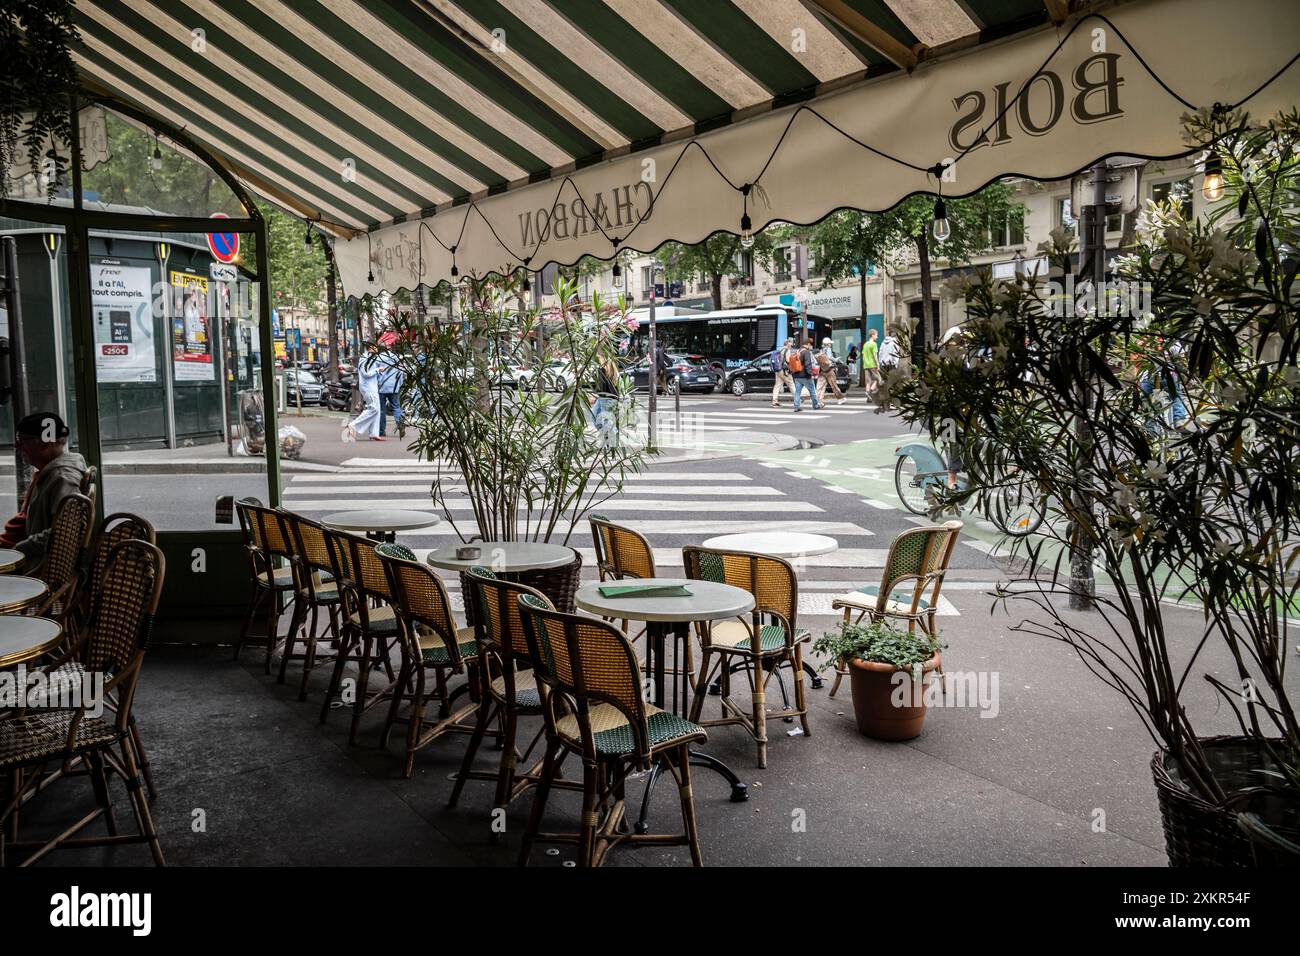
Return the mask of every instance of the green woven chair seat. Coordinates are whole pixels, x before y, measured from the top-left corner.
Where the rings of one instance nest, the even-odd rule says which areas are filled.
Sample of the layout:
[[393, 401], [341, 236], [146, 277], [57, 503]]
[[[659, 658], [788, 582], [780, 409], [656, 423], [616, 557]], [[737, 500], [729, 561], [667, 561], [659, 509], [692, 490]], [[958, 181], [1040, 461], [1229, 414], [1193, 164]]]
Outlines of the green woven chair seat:
[[[17, 767], [61, 756], [67, 754], [68, 733], [75, 711], [53, 711], [0, 722], [0, 768]], [[111, 723], [99, 717], [85, 717], [78, 726], [77, 737], [73, 747], [75, 751], [94, 748], [115, 741], [119, 735]]]
[[[517, 706], [527, 708], [540, 708], [541, 700], [534, 674], [531, 670], [515, 671], [514, 678], [515, 702]], [[492, 692], [498, 696], [505, 696], [505, 677], [501, 676], [492, 681]]]
[[[634, 736], [625, 714], [610, 704], [598, 704], [588, 712], [598, 755], [619, 756], [635, 753], [636, 748]], [[670, 712], [661, 710], [652, 704], [646, 703], [649, 744], [653, 748], [685, 738], [696, 737], [703, 739], [706, 735], [701, 727]], [[561, 735], [576, 741], [581, 739], [577, 716], [571, 714], [557, 721], [557, 729]]]
[[[713, 624], [710, 630], [710, 640], [713, 647], [719, 650], [743, 653], [752, 653], [752, 641], [750, 628], [746, 623], [738, 619], [732, 619]], [[767, 624], [760, 627], [760, 653], [766, 654], [780, 652], [786, 648], [785, 630], [780, 624]], [[800, 643], [809, 639], [811, 635], [807, 630], [800, 628], [795, 631], [795, 643]]]
[[[420, 645], [422, 658], [426, 663], [434, 665], [447, 665], [451, 663], [449, 652], [441, 637], [431, 631], [422, 628], [418, 638]], [[457, 629], [457, 640], [459, 652], [463, 659], [477, 657], [478, 647], [475, 637], [475, 628], [471, 626]]]

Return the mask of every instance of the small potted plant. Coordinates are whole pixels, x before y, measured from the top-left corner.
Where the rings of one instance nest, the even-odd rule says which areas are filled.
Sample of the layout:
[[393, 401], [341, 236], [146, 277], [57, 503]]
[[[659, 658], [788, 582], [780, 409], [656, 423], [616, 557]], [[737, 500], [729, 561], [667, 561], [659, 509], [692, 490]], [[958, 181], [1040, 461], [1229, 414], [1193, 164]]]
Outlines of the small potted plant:
[[848, 664], [855, 715], [859, 730], [863, 735], [882, 740], [895, 741], [912, 739], [921, 733], [925, 715], [925, 686], [935, 679], [933, 673], [941, 664], [940, 652], [945, 646], [936, 638], [919, 631], [909, 631], [882, 620], [858, 623], [843, 622], [838, 630], [826, 632], [814, 645], [814, 651], [828, 655], [827, 668], [840, 659]]

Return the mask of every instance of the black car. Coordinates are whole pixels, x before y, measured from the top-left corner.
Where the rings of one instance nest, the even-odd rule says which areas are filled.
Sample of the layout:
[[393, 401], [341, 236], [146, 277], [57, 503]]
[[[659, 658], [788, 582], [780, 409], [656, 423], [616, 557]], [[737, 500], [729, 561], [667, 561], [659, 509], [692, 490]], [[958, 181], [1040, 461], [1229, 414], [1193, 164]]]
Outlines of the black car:
[[299, 405], [299, 391], [301, 391], [301, 405], [322, 405], [327, 404], [325, 397], [325, 389], [322, 383], [312, 373], [302, 369], [291, 369], [285, 372], [286, 384], [286, 403], [291, 406]]
[[[770, 393], [775, 383], [775, 375], [772, 365], [772, 358], [777, 352], [773, 351], [764, 354], [744, 365], [729, 371], [725, 385], [726, 390], [737, 396], [752, 392], [766, 391]], [[836, 358], [834, 366], [837, 381], [841, 391], [847, 391], [851, 385], [848, 364]]]
[[[698, 391], [706, 394], [714, 392], [717, 381], [704, 356], [669, 352], [668, 356], [670, 364], [667, 374], [669, 395], [674, 393], [679, 385], [684, 392]], [[623, 374], [632, 378], [634, 391], [648, 391], [649, 363], [648, 358], [642, 358], [639, 362], [623, 369]]]

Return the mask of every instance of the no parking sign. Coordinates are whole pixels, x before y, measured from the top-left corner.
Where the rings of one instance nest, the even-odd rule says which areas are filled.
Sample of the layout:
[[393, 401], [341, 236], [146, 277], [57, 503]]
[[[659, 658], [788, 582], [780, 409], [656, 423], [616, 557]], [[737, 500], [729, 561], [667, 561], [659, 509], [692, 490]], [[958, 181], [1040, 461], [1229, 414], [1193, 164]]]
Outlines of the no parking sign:
[[[218, 262], [228, 264], [234, 262], [238, 257], [240, 245], [239, 233], [207, 233], [207, 243], [212, 254]], [[226, 214], [218, 212], [212, 214], [211, 218], [229, 218]]]

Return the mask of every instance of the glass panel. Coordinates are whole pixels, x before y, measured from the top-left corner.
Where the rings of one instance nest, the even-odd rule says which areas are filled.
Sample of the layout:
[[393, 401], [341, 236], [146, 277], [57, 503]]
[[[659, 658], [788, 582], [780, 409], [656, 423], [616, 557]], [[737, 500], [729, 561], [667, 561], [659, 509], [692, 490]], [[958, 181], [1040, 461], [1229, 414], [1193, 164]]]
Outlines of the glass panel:
[[[219, 263], [206, 246], [183, 234], [157, 237], [105, 232], [92, 234], [89, 269], [94, 335], [94, 369], [100, 406], [105, 512], [129, 511], [146, 517], [161, 531], [231, 530], [231, 525], [217, 522], [216, 503], [220, 496], [268, 498], [261, 371], [262, 360], [257, 313], [259, 287], [239, 265]], [[254, 237], [241, 234], [239, 243], [246, 250]]]
[[83, 200], [86, 208], [126, 212], [151, 212], [169, 215], [207, 217], [217, 214], [240, 218], [248, 215], [230, 188], [202, 162], [151, 129], [100, 107], [83, 109]]

